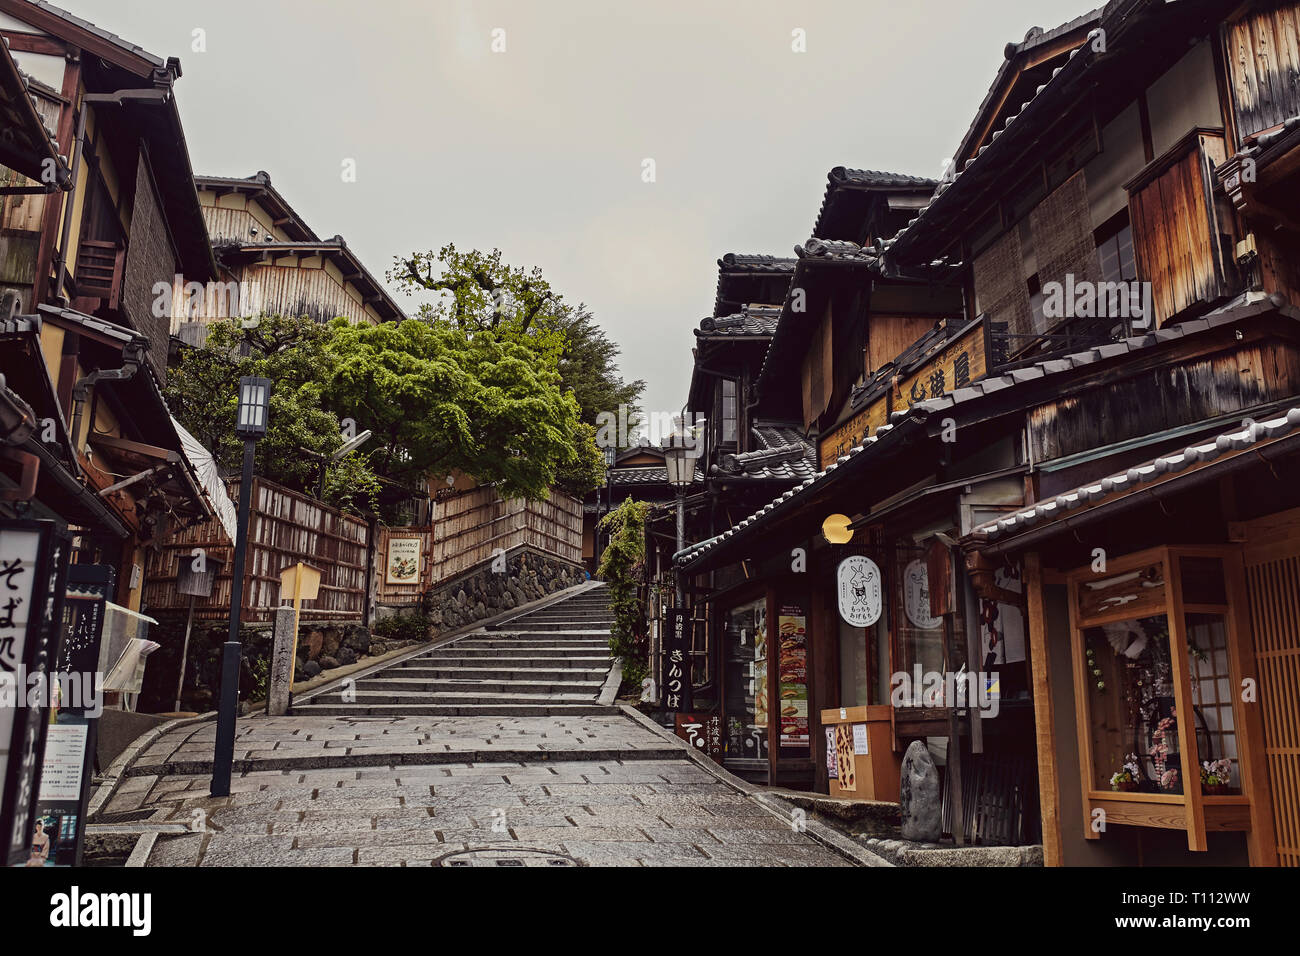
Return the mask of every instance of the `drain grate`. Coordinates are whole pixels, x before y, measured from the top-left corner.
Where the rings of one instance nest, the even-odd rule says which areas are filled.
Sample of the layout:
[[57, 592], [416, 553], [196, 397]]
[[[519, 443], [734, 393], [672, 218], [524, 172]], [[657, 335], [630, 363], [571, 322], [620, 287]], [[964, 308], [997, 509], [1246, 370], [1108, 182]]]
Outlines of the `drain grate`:
[[446, 867], [486, 866], [509, 867], [540, 866], [559, 867], [578, 867], [582, 864], [573, 857], [558, 852], [533, 848], [499, 847], [484, 847], [452, 852], [436, 860], [434, 865]]

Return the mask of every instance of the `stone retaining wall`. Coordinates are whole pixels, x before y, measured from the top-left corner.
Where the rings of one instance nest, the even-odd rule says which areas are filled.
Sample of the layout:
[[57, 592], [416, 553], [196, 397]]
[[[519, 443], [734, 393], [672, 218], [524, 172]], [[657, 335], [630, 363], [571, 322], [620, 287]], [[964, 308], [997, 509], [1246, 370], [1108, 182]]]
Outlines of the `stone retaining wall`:
[[[580, 566], [525, 547], [488, 562], [460, 577], [431, 588], [424, 596], [424, 608], [435, 634], [476, 622], [581, 583], [587, 578]], [[499, 560], [504, 562], [504, 569], [494, 570]]]

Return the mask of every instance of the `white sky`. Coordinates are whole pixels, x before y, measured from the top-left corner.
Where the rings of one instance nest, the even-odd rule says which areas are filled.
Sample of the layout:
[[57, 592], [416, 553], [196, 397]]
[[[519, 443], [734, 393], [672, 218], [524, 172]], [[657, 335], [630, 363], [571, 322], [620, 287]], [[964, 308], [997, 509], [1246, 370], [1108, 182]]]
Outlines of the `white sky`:
[[[56, 4], [161, 56], [179, 55], [185, 73], [176, 88], [195, 171], [241, 177], [260, 169], [321, 237], [341, 234], [380, 279], [395, 255], [455, 242], [460, 249], [500, 247], [511, 264], [540, 267], [558, 292], [589, 305], [621, 348], [624, 377], [647, 379], [646, 411], [680, 409], [689, 379], [694, 326], [713, 309], [717, 258], [727, 252], [789, 254], [809, 236], [831, 167], [839, 165], [936, 176], [969, 124], [1002, 59], [1003, 46], [1036, 25], [1049, 29], [1086, 11], [1088, 0], [915, 0], [891, 4], [874, 0], [650, 0], [55, 0]], [[357, 182], [341, 181], [343, 159], [356, 159]], [[642, 182], [642, 159], [655, 159], [657, 182]], [[806, 30], [807, 53], [790, 49], [795, 28]], [[505, 29], [506, 52], [490, 52], [495, 28]], [[193, 51], [195, 28], [206, 30], [206, 52]]]

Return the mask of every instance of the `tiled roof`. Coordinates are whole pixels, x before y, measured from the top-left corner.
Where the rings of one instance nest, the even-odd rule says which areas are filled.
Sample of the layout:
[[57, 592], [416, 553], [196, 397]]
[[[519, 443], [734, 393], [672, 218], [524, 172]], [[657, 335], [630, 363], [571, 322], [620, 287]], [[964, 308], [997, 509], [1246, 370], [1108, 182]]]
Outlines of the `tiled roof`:
[[962, 138], [957, 155], [964, 153], [998, 90], [1009, 73], [1016, 71], [1020, 68], [1017, 62], [1020, 55], [1067, 34], [1085, 25], [1100, 20], [1103, 10], [1098, 8], [1057, 27], [1046, 31], [1038, 27], [1031, 28], [1021, 42], [1009, 42], [1004, 49], [1004, 61], [1000, 66], [987, 94], [977, 110], [970, 126]]
[[743, 477], [747, 479], [797, 481], [807, 479], [816, 473], [816, 448], [802, 433], [798, 426], [759, 422], [750, 430], [760, 445], [753, 451], [723, 456], [714, 469], [714, 475]]
[[[796, 260], [767, 254], [746, 254], [728, 253], [717, 261], [718, 271], [714, 311], [715, 316], [729, 308], [734, 309], [737, 303], [742, 305], [748, 303], [735, 299], [733, 290], [728, 288], [734, 283], [756, 283], [755, 287], [764, 280], [780, 279], [793, 275]], [[773, 304], [783, 298], [782, 293], [774, 299]]]
[[[609, 483], [614, 486], [632, 486], [662, 484], [666, 486], [668, 482], [667, 471], [665, 467], [648, 466], [633, 466], [610, 469], [608, 473]], [[694, 478], [695, 483], [703, 483], [703, 477], [697, 468]]]
[[1205, 465], [1245, 450], [1257, 448], [1263, 443], [1278, 439], [1300, 428], [1300, 407], [1294, 407], [1277, 417], [1259, 423], [1245, 424], [1208, 440], [1153, 459], [1039, 503], [1032, 507], [975, 527], [968, 537], [978, 542], [993, 542], [1060, 518], [1079, 508], [1090, 507], [1127, 495], [1142, 486], [1154, 483], [1198, 465]]
[[[937, 184], [937, 180], [902, 174], [871, 170], [849, 169], [840, 165], [828, 173], [824, 197], [812, 232], [813, 236], [822, 236], [825, 231], [845, 232], [858, 227], [863, 200], [861, 194], [871, 192], [892, 192], [929, 193]], [[860, 194], [856, 200], [849, 193]]]
[[702, 338], [724, 338], [738, 336], [771, 336], [775, 330], [780, 314], [780, 308], [753, 307], [732, 315], [721, 317], [707, 317], [700, 321], [699, 329], [693, 330], [696, 336]]
[[916, 403], [908, 409], [894, 412], [888, 421], [846, 454], [722, 534], [691, 546], [676, 554], [673, 559], [680, 564], [694, 562], [725, 541], [746, 530], [774, 512], [787, 510], [793, 500], [805, 496], [843, 466], [872, 452], [880, 445], [892, 446], [898, 433], [912, 430], [935, 414], [1019, 385], [1200, 333], [1266, 312], [1278, 311], [1300, 322], [1300, 311], [1286, 305], [1282, 296], [1274, 296], [1250, 302], [1242, 297], [1201, 319], [1047, 361], [982, 380], [939, 397]]
[[[36, 109], [30, 90], [33, 85], [43, 86], [21, 71], [9, 52], [9, 41], [5, 37], [0, 54], [0, 117], [9, 145], [9, 165], [32, 180], [40, 182], [46, 160], [53, 162], [57, 183], [45, 183], [46, 189], [67, 188], [71, 185], [70, 174], [60, 154], [60, 144]], [[14, 162], [24, 167], [18, 169]]]
[[132, 43], [113, 33], [43, 0], [29, 0], [32, 5], [58, 17], [136, 56], [149, 61], [159, 68], [165, 68], [166, 62], [161, 58], [148, 52], [137, 44]]
[[[928, 217], [933, 218], [936, 209], [950, 204], [953, 187], [973, 170], [982, 170], [1007, 151], [1007, 143], [1014, 138], [1006, 135], [1017, 121], [1055, 116], [1045, 112], [1044, 91], [1062, 89], [1077, 78], [1104, 55], [1095, 51], [1090, 41], [1100, 29], [1107, 32], [1107, 59], [1113, 59], [1117, 36], [1121, 29], [1137, 18], [1133, 16], [1141, 7], [1156, 5], [1157, 0], [1113, 0], [1096, 20], [1097, 25], [1079, 46], [1071, 51], [1066, 62], [1053, 70], [1047, 82], [1039, 86], [1017, 112], [1009, 115], [1001, 127], [993, 132], [984, 146], [959, 169], [953, 171], [940, 182], [930, 203], [892, 237], [884, 240], [881, 244], [886, 255], [897, 252], [892, 248], [906, 237], [911, 240], [914, 235], [912, 227]], [[1077, 24], [1073, 21], [1051, 32], [1055, 35], [1067, 32]], [[1044, 42], [1044, 36], [1027, 38], [1026, 44]], [[1086, 22], [1092, 18], [1090, 14], [1079, 19]]]

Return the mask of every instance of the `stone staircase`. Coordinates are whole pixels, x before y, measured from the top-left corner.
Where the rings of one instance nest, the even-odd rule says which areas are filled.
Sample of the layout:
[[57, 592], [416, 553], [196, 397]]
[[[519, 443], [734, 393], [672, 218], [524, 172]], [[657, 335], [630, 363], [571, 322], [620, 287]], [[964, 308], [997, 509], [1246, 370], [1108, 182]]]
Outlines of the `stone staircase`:
[[543, 607], [524, 611], [506, 621], [487, 626], [417, 656], [402, 660], [356, 679], [354, 700], [345, 701], [338, 688], [326, 689], [294, 705], [293, 713], [307, 715], [436, 716], [536, 716], [614, 714], [618, 708], [599, 702], [613, 664], [608, 645], [612, 617], [603, 583]]

